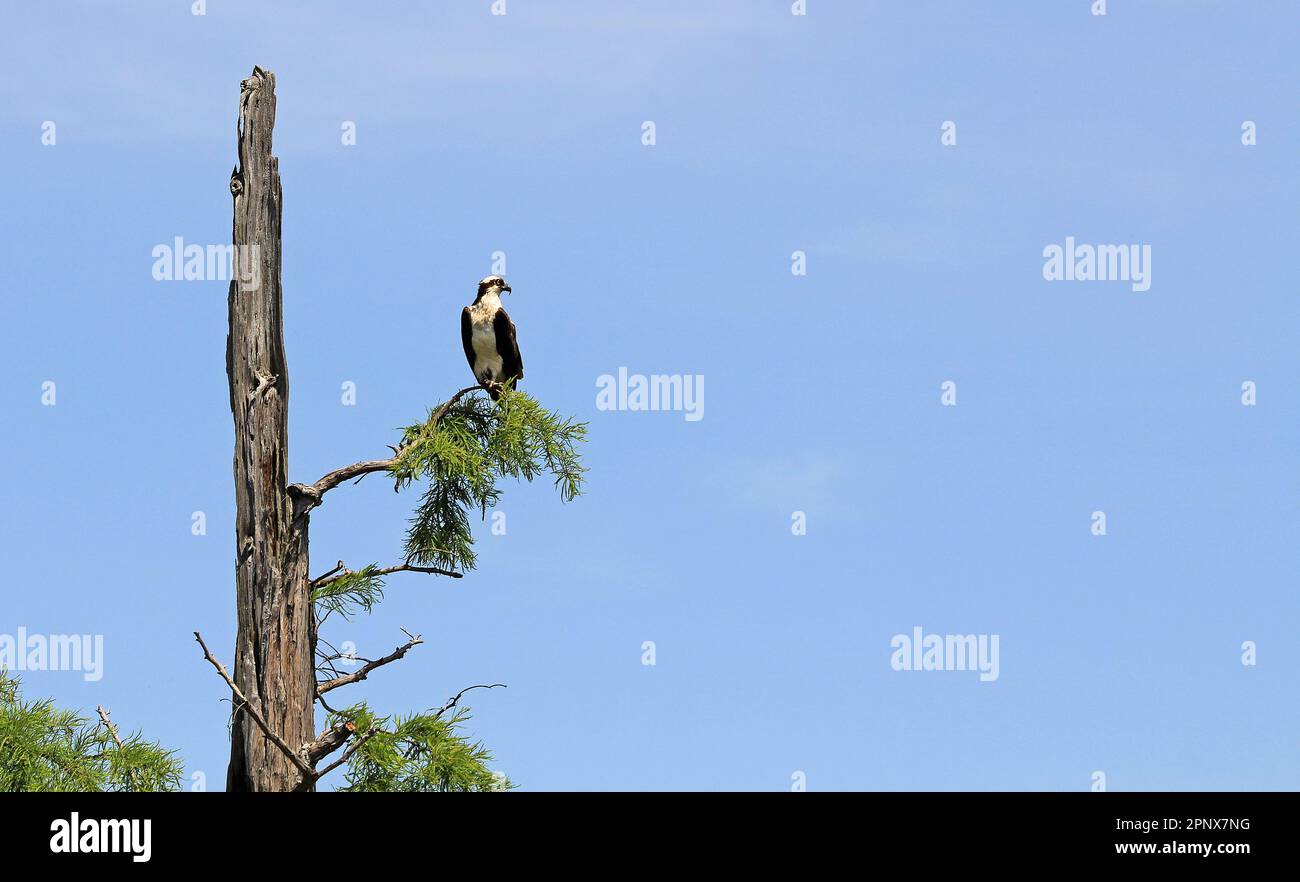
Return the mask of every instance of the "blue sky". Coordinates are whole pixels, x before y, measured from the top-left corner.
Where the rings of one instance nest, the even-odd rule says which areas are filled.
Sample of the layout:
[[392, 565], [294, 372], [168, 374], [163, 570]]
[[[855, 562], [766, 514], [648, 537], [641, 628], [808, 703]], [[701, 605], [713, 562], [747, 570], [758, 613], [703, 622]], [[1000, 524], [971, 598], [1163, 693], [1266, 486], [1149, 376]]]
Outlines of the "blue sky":
[[[479, 529], [480, 567], [460, 582], [399, 574], [373, 617], [327, 626], [326, 637], [378, 656], [419, 631], [428, 643], [349, 692], [386, 712], [429, 708], [469, 683], [507, 682], [509, 689], [472, 693], [473, 729], [523, 789], [788, 789], [799, 771], [810, 789], [1088, 789], [1101, 770], [1110, 789], [1300, 789], [1296, 689], [1299, 312], [1295, 291], [1298, 7], [1292, 2], [1124, 2], [1095, 17], [1087, 0], [985, 4], [809, 1], [806, 17], [774, 2], [508, 2], [508, 15], [491, 16], [488, 0], [441, 4], [208, 2], [204, 17], [183, 2], [27, 4], [8, 10], [0, 64], [0, 136], [6, 162], [4, 322], [5, 593], [0, 632], [103, 634], [104, 679], [32, 671], [26, 689], [70, 706], [108, 705], [118, 723], [175, 747], [213, 790], [224, 785], [226, 692], [197, 649], [194, 629], [227, 661], [234, 635], [232, 433], [224, 369], [226, 283], [154, 281], [151, 251], [160, 242], [228, 242], [238, 85], [256, 63], [276, 72], [293, 481], [383, 453], [395, 431], [467, 381], [457, 315], [503, 250], [531, 395], [590, 422], [588, 494], [566, 506], [545, 482], [505, 490], [506, 536]], [[312, 518], [313, 569], [398, 561], [414, 496], [374, 479], [336, 490]], [[926, 633], [999, 635], [1001, 675], [892, 669], [890, 639], [919, 625]], [[619, 370], [705, 377], [705, 415], [597, 410], [596, 377]], [[1153, 283], [1044, 281], [1044, 246], [1078, 242], [1150, 244]], [[957, 406], [940, 405], [942, 382], [957, 383]], [[206, 512], [207, 535], [191, 535], [191, 512]], [[41, 405], [43, 381], [57, 382], [57, 405]], [[791, 274], [793, 251], [807, 253], [807, 276]], [[957, 123], [957, 145], [940, 144], [943, 122]], [[356, 122], [356, 146], [341, 145], [342, 122]], [[1242, 665], [1242, 642], [1255, 641], [1259, 663]], [[344, 381], [357, 384], [357, 405], [339, 403]], [[792, 535], [793, 511], [807, 513], [807, 535]], [[1245, 120], [1257, 124], [1257, 145], [1241, 144]], [[1258, 405], [1240, 402], [1246, 380], [1256, 382]], [[56, 123], [57, 144], [40, 143], [44, 121]], [[642, 642], [655, 642], [656, 665], [642, 665]]]

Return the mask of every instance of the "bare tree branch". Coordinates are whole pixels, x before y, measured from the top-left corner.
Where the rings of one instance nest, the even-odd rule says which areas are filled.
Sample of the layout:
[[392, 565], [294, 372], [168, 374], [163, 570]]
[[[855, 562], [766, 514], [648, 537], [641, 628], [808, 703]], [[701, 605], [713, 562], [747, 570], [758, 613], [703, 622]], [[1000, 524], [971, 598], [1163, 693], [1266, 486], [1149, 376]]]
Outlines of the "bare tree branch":
[[320, 497], [329, 490], [348, 480], [368, 473], [387, 470], [396, 462], [396, 456], [386, 459], [357, 462], [330, 472], [311, 485], [296, 484], [290, 485], [290, 492], [296, 491], [301, 495], [309, 497], [319, 504]]
[[[296, 498], [304, 511], [308, 511], [322, 503], [324, 494], [344, 482], [354, 478], [359, 479], [370, 473], [389, 470], [397, 461], [401, 453], [401, 449], [389, 447], [394, 450], [394, 456], [387, 459], [362, 461], [331, 471], [312, 484], [308, 485], [297, 483], [289, 485], [288, 492]], [[429, 423], [435, 427], [441, 419], [462, 397], [484, 387], [479, 384], [459, 390], [437, 409]]]
[[467, 687], [463, 689], [454, 696], [448, 700], [448, 702], [435, 712], [434, 716], [439, 717], [448, 710], [457, 706], [460, 699], [465, 693], [474, 689], [482, 688], [486, 689], [497, 688], [508, 688], [506, 684], [498, 683], [494, 684], [480, 684]]
[[351, 757], [363, 744], [380, 731], [377, 727], [371, 727], [364, 735], [354, 739], [342, 756], [319, 772], [314, 772], [311, 780], [305, 780], [298, 786], [297, 790], [304, 791], [310, 788], [318, 780], [348, 761]]
[[319, 761], [341, 747], [356, 730], [356, 724], [349, 719], [344, 721], [326, 730], [314, 741], [304, 747], [308, 762], [314, 767]]
[[214, 657], [197, 631], [193, 634], [203, 650], [205, 659], [212, 664], [231, 689], [234, 696], [239, 702], [239, 706], [236, 710], [242, 709], [250, 716], [263, 732], [266, 737], [274, 744], [303, 772], [304, 776], [311, 776], [315, 774], [314, 769], [275, 733], [271, 729], [257, 709], [250, 704], [219, 660]]
[[[107, 730], [120, 751], [125, 755], [125, 747], [119, 735], [117, 728], [111, 721], [109, 717], [109, 713], [102, 705], [98, 705], [97, 710], [100, 720]], [[131, 782], [133, 790], [139, 791], [139, 783], [134, 770], [127, 765], [127, 772]]]
[[[370, 575], [375, 576], [382, 576], [400, 572], [411, 572], [441, 575], [459, 579], [464, 575], [457, 571], [425, 566], [419, 566], [405, 563], [371, 570]], [[339, 566], [310, 583], [313, 589], [325, 587], [340, 579], [353, 575], [357, 572], [342, 566], [340, 561], [341, 572]]]
[[327, 692], [345, 685], [365, 680], [370, 672], [401, 658], [413, 647], [424, 642], [419, 635], [412, 636], [407, 632], [409, 639], [407, 643], [395, 649], [393, 653], [365, 664], [357, 671], [322, 682], [317, 685], [317, 697]]
[[463, 577], [462, 573], [452, 570], [445, 570], [440, 568], [408, 564], [403, 564], [379, 569], [373, 572], [376, 575], [383, 575], [405, 571], [419, 573], [442, 575], [458, 579]]
[[310, 584], [314, 586], [340, 571], [344, 569], [344, 562], [340, 559], [334, 568], [316, 578], [311, 580]]
[[318, 695], [316, 699], [328, 713], [334, 714], [338, 716], [343, 716], [343, 714], [330, 706], [322, 696]]
[[[319, 662], [315, 667], [316, 674], [327, 674], [331, 677], [341, 676], [342, 672], [334, 665], [335, 661], [346, 659], [356, 661], [359, 657], [354, 654], [344, 654], [326, 640], [318, 635], [317, 644], [323, 644], [331, 650], [331, 654], [327, 655], [317, 647], [316, 652]], [[360, 658], [361, 662], [369, 662], [369, 659]]]

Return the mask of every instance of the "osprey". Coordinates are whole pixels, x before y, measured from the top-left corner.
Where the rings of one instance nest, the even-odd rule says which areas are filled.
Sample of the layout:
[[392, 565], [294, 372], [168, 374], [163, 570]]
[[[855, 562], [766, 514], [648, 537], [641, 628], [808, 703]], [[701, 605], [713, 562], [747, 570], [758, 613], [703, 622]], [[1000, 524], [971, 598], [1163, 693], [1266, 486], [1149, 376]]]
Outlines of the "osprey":
[[516, 328], [501, 304], [500, 295], [502, 291], [511, 292], [511, 288], [501, 276], [492, 275], [480, 280], [474, 304], [463, 308], [461, 323], [462, 343], [467, 360], [476, 380], [485, 387], [494, 401], [500, 398], [499, 385], [513, 379], [516, 385], [523, 377], [523, 366], [516, 339]]

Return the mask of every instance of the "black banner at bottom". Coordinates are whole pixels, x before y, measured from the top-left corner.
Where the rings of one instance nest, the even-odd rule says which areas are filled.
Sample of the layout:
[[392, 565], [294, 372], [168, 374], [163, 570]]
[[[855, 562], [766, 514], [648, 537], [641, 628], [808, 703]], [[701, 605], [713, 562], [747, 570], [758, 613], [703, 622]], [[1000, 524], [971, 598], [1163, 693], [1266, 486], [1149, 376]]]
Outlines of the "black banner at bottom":
[[373, 866], [376, 858], [483, 856], [483, 845], [492, 861], [532, 860], [537, 868], [555, 861], [583, 862], [587, 856], [614, 848], [636, 858], [637, 871], [687, 853], [751, 860], [844, 857], [910, 855], [941, 863], [995, 860], [1012, 864], [1039, 859], [1165, 862], [1182, 867], [1197, 860], [1221, 868], [1257, 856], [1285, 858], [1298, 796], [1288, 793], [1149, 793], [1049, 794], [1045, 793], [559, 794], [522, 793], [461, 795], [407, 794], [228, 795], [212, 794], [0, 794], [0, 819], [6, 856], [56, 865], [113, 865], [128, 872], [158, 866], [192, 869], [206, 856], [246, 852], [260, 870], [275, 866], [338, 871], [351, 865]]

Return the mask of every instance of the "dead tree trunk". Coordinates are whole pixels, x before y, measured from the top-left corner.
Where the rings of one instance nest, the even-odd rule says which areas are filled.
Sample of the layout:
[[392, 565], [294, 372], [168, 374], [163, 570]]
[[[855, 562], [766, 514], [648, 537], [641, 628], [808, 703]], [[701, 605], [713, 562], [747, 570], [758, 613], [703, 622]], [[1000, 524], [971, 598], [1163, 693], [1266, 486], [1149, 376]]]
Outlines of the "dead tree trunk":
[[[237, 629], [233, 679], [240, 692], [284, 743], [296, 750], [313, 741], [315, 685], [313, 653], [315, 623], [309, 589], [307, 516], [298, 517], [287, 489], [287, 426], [288, 382], [283, 340], [281, 273], [281, 189], [277, 159], [271, 153], [276, 103], [274, 74], [255, 67], [252, 76], [242, 82], [238, 132], [238, 165], [231, 178], [236, 269], [228, 292], [229, 326], [226, 360], [235, 435]], [[302, 771], [235, 702], [227, 789], [231, 791], [289, 791], [304, 781]]]

